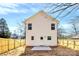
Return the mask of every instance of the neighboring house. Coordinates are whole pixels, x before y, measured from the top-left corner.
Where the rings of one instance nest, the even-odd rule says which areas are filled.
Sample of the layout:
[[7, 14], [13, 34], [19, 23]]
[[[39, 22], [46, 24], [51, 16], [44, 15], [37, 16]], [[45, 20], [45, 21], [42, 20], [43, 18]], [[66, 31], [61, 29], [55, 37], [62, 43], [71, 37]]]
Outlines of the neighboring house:
[[79, 34], [77, 35], [72, 36], [72, 39], [79, 39]]
[[19, 37], [18, 36], [17, 34], [11, 34], [11, 38], [15, 39]]
[[57, 46], [57, 25], [59, 21], [54, 18], [53, 18], [43, 11], [41, 11], [39, 12], [33, 16], [25, 20], [24, 22], [26, 26], [26, 45], [29, 46]]

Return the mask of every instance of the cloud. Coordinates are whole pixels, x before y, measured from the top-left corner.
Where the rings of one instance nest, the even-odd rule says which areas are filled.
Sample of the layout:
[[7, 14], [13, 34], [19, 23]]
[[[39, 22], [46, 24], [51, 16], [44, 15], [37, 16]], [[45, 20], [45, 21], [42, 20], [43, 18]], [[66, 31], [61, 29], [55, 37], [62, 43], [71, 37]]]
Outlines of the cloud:
[[15, 31], [17, 27], [12, 27], [14, 26], [11, 27], [10, 25], [9, 29], [13, 34], [14, 32]]
[[15, 33], [13, 32], [20, 33], [18, 31], [18, 27], [14, 26], [10, 26], [9, 29], [11, 33]]
[[29, 11], [28, 9], [20, 7], [22, 5], [18, 4], [13, 4], [15, 3], [9, 4], [11, 3], [7, 4], [8, 3], [4, 4], [0, 4], [0, 14], [2, 15], [3, 13], [3, 15], [11, 13], [25, 13]]
[[41, 9], [43, 6], [43, 4], [21, 4], [17, 3], [19, 4], [13, 3], [7, 3], [3, 4], [0, 4], [0, 15], [5, 15], [11, 13], [23, 13], [36, 12], [40, 10], [41, 10]]
[[71, 30], [72, 26], [71, 24], [65, 23], [63, 24], [61, 24], [63, 28], [67, 30]]
[[0, 7], [10, 8], [14, 8], [20, 6], [18, 4], [12, 3], [4, 3], [6, 4], [0, 3]]

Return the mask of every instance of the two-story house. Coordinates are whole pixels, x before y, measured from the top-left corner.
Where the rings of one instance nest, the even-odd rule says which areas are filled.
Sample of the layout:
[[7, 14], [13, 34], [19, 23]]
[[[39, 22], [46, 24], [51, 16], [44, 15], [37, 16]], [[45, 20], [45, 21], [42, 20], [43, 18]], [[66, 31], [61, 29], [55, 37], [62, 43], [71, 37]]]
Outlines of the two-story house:
[[54, 18], [53, 18], [47, 14], [47, 13], [43, 11], [40, 11], [34, 15], [33, 16], [29, 18], [24, 21], [26, 29], [26, 46], [57, 46], [57, 24], [60, 22]]

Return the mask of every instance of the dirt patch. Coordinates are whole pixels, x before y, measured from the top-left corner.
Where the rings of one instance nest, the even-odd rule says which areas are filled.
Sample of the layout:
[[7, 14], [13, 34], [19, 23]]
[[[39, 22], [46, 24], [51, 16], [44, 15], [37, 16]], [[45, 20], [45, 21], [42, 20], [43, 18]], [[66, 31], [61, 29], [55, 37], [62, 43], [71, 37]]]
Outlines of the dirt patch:
[[53, 49], [49, 51], [34, 51], [30, 50], [33, 48], [31, 47], [27, 47], [25, 48], [25, 52], [20, 55], [22, 56], [26, 56], [24, 55], [29, 56], [78, 56], [79, 55], [79, 51], [77, 51], [67, 48], [60, 46], [56, 47], [50, 47]]
[[25, 46], [22, 46], [20, 47], [7, 52], [0, 55], [1, 56], [18, 56], [24, 52], [25, 50]]

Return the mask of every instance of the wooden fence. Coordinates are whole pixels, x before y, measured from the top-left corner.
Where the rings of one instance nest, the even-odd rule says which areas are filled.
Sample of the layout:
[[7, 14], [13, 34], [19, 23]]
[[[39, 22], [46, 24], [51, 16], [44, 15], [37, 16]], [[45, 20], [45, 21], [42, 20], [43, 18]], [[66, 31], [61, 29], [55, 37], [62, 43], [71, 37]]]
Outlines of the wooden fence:
[[0, 38], [0, 54], [7, 52], [11, 50], [19, 47], [25, 45], [25, 40], [23, 39], [6, 39]]
[[[7, 52], [11, 50], [19, 47], [25, 45], [25, 40], [23, 39], [5, 39], [1, 38], [3, 39], [0, 38], [0, 54]], [[58, 45], [60, 45], [71, 49], [78, 50], [79, 50], [79, 40], [66, 39], [59, 39], [58, 41]]]
[[79, 50], [79, 40], [74, 40], [76, 39], [72, 40], [74, 39], [59, 39], [58, 42], [59, 45], [72, 49], [77, 50]]

